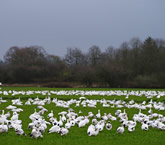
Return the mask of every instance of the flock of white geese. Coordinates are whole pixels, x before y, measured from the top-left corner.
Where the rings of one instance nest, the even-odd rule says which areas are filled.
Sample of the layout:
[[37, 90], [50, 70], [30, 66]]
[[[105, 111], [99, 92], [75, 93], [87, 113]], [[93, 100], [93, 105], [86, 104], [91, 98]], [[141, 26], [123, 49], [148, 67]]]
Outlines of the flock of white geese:
[[[43, 136], [46, 131], [49, 133], [57, 133], [62, 136], [67, 135], [72, 127], [76, 126], [80, 128], [88, 126], [87, 133], [88, 136], [96, 136], [105, 129], [109, 131], [113, 128], [111, 123], [118, 120], [121, 124], [116, 128], [116, 132], [120, 134], [124, 133], [125, 129], [131, 132], [135, 131], [137, 123], [141, 123], [141, 130], [148, 131], [149, 127], [156, 128], [161, 130], [165, 130], [165, 118], [162, 114], [153, 112], [153, 110], [163, 111], [165, 110], [165, 106], [164, 102], [153, 101], [153, 97], [159, 98], [165, 96], [165, 92], [163, 91], [107, 91], [51, 91], [0, 91], [1, 98], [0, 99], [0, 105], [7, 102], [9, 100], [2, 99], [9, 95], [13, 96], [20, 95], [34, 95], [41, 94], [44, 96], [50, 96], [53, 94], [57, 96], [60, 95], [80, 95], [79, 99], [62, 100], [55, 98], [45, 97], [43, 100], [38, 97], [34, 98], [28, 98], [27, 102], [22, 102], [20, 98], [14, 99], [11, 100], [11, 104], [2, 110], [0, 116], [0, 133], [7, 132], [11, 129], [13, 129], [17, 135], [26, 135], [22, 127], [22, 120], [19, 119], [19, 113], [25, 110], [18, 106], [26, 105], [28, 106], [33, 105], [37, 106], [33, 113], [29, 117], [31, 121], [28, 125], [28, 129], [31, 129], [30, 137], [35, 138], [43, 137]], [[119, 100], [113, 99], [103, 99], [102, 95], [103, 96], [125, 96], [125, 100], [127, 100], [131, 95], [140, 97], [144, 96], [151, 100], [148, 102], [144, 101], [140, 103], [134, 101], [133, 99], [129, 101]], [[88, 112], [86, 116], [82, 114], [81, 109], [77, 114], [73, 108], [72, 110], [71, 104], [75, 107], [87, 107], [96, 108], [98, 112], [95, 114], [92, 112]], [[48, 111], [44, 106], [53, 102], [56, 106], [64, 108], [68, 111], [63, 111], [58, 113], [58, 117], [55, 117], [53, 110]], [[127, 115], [126, 108], [128, 109], [135, 108], [139, 110], [138, 114], [134, 114], [132, 120], [129, 120]], [[116, 110], [114, 115], [111, 114], [111, 112], [107, 113], [103, 112], [99, 109], [97, 109], [97, 104], [101, 104], [103, 108], [113, 108]], [[100, 99], [87, 99], [86, 96], [92, 96], [96, 95], [100, 96]], [[45, 112], [49, 113], [48, 114], [46, 120], [44, 117]], [[147, 110], [146, 114], [140, 110]]]

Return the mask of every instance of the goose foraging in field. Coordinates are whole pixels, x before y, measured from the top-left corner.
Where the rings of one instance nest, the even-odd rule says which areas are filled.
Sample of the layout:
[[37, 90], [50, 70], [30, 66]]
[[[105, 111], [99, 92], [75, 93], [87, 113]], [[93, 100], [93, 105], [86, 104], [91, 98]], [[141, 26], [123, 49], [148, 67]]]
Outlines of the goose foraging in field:
[[99, 132], [98, 128], [97, 130], [95, 126], [91, 124], [88, 128], [87, 132], [88, 136], [97, 136]]
[[142, 123], [141, 129], [145, 131], [149, 130], [148, 129], [148, 125], [146, 123]]
[[53, 111], [53, 110], [50, 111], [52, 112], [48, 114], [47, 118], [52, 118], [54, 116]]
[[96, 125], [98, 123], [97, 119], [93, 118], [95, 119], [92, 119], [92, 124]]
[[17, 135], [22, 135], [26, 136], [26, 135], [23, 130], [22, 128], [19, 128], [15, 130]]
[[88, 118], [84, 118], [86, 119], [82, 120], [78, 123], [78, 127], [83, 127], [87, 124], [89, 123], [89, 119]]
[[19, 113], [18, 115], [17, 112], [13, 112], [13, 116], [11, 118], [12, 121], [18, 120]]
[[67, 135], [69, 132], [70, 131], [66, 128], [62, 127], [60, 130], [59, 134], [62, 136]]
[[57, 125], [52, 126], [49, 130], [48, 133], [53, 133], [54, 132], [59, 133], [60, 131], [60, 127]]
[[128, 126], [128, 131], [131, 132], [135, 131], [135, 127], [131, 125]]
[[108, 119], [108, 117], [106, 113], [103, 114], [105, 115], [101, 117], [101, 119], [107, 121]]
[[105, 125], [105, 121], [104, 120], [100, 120], [96, 125], [96, 129], [100, 130], [98, 131], [103, 131]]
[[92, 118], [94, 115], [92, 112], [88, 112], [88, 117]]
[[124, 128], [125, 127], [121, 126], [117, 128], [117, 133], [122, 134], [124, 133]]
[[39, 130], [40, 129], [35, 128], [33, 129], [32, 130], [32, 131], [30, 135], [30, 137], [35, 138], [36, 138], [36, 139], [40, 137], [43, 138], [43, 136]]
[[0, 133], [7, 132], [8, 132], [8, 126], [3, 123], [0, 125]]

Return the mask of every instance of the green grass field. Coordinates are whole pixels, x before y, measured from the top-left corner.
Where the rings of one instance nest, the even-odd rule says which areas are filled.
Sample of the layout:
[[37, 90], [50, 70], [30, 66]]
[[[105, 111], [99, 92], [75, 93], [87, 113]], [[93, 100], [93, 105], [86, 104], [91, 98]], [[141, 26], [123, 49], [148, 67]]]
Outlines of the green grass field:
[[[20, 136], [16, 135], [14, 130], [9, 130], [9, 132], [0, 134], [0, 145], [165, 145], [165, 131], [160, 130], [151, 128], [147, 131], [142, 131], [140, 127], [141, 125], [138, 123], [134, 132], [130, 133], [125, 129], [125, 132], [122, 134], [116, 134], [116, 130], [120, 125], [120, 121], [111, 121], [112, 125], [112, 130], [108, 131], [105, 129], [96, 136], [92, 136], [90, 138], [87, 134], [87, 129], [89, 125], [83, 128], [79, 128], [76, 126], [71, 128], [69, 132], [66, 136], [61, 136], [56, 133], [48, 134], [47, 131], [52, 126], [48, 126], [48, 128], [44, 134], [44, 138], [42, 140], [41, 138], [37, 139], [33, 139], [28, 136]], [[27, 106], [23, 105], [18, 107], [21, 108], [25, 111], [20, 113], [19, 117], [23, 122], [23, 128], [26, 134], [30, 134], [31, 130], [27, 129], [28, 125], [31, 121], [28, 116], [33, 113], [36, 105]], [[95, 108], [88, 108], [78, 107], [70, 106], [78, 113], [79, 110], [81, 110], [85, 116], [90, 111], [96, 114], [98, 109], [101, 109], [101, 114], [106, 113], [110, 113], [115, 116], [116, 108], [103, 108], [100, 104]], [[132, 99], [138, 102], [147, 101], [151, 100], [144, 97], [139, 97], [131, 96], [126, 100], [124, 96], [110, 96], [112, 97], [104, 96], [86, 96], [86, 98], [91, 99], [103, 99], [103, 98], [111, 100], [112, 99], [130, 101]], [[0, 110], [5, 109], [9, 105], [11, 104], [11, 99], [20, 97], [23, 102], [27, 100], [29, 96], [22, 96], [20, 95], [12, 97], [13, 96], [7, 96], [0, 95], [0, 97], [2, 96], [3, 98], [8, 100], [8, 102], [0, 104]], [[44, 107], [50, 111], [44, 114], [45, 119], [47, 120], [47, 114], [51, 111], [49, 110], [54, 110], [54, 115], [58, 118], [58, 112], [68, 109], [54, 106], [56, 105], [52, 103], [50, 104], [46, 104]], [[30, 90], [62, 90], [60, 89], [36, 88], [23, 87], [19, 88], [9, 87], [3, 87], [0, 91], [9, 90], [25, 90], [23, 91]], [[121, 108], [121, 110], [126, 109], [129, 119], [132, 119], [133, 114], [140, 112], [136, 109]], [[53, 98], [55, 97], [60, 99], [67, 100], [75, 98], [79, 98], [81, 96], [58, 96], [52, 95], [49, 97]], [[152, 100], [161, 101], [165, 101], [164, 96], [157, 100], [156, 97]], [[110, 89], [81, 89], [84, 90], [112, 90]], [[154, 112], [158, 112], [165, 115], [165, 111], [161, 111], [153, 110]], [[46, 96], [37, 95], [40, 98], [45, 98]], [[35, 98], [37, 96], [32, 94], [31, 98]], [[64, 90], [78, 90], [76, 89], [61, 89]], [[142, 112], [147, 114], [148, 109]], [[119, 90], [126, 90], [126, 89], [121, 89]], [[127, 89], [128, 91], [133, 89]], [[135, 90], [140, 90], [139, 88]]]

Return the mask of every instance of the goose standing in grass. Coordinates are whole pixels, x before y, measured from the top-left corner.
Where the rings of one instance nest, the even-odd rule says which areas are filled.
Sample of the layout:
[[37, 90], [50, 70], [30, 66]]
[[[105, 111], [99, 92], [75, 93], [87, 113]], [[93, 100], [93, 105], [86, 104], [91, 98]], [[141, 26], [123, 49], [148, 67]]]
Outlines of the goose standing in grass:
[[99, 130], [93, 125], [91, 124], [88, 128], [87, 132], [88, 136], [97, 136], [99, 134]]
[[15, 129], [17, 135], [22, 135], [26, 136], [26, 134], [24, 132], [22, 128], [19, 128]]
[[3, 123], [0, 125], [0, 133], [7, 132], [8, 132], [8, 126]]
[[70, 120], [70, 122], [71, 126], [75, 126], [76, 123], [75, 120]]
[[97, 119], [93, 118], [95, 119], [92, 119], [92, 124], [96, 125], [98, 123]]
[[44, 115], [45, 112], [48, 112], [48, 110], [44, 108], [42, 108], [39, 112], [40, 115]]
[[66, 119], [65, 114], [62, 114], [61, 120], [63, 121], [61, 122], [66, 122]]
[[117, 128], [117, 133], [122, 134], [124, 133], [124, 126], [123, 125]]
[[14, 128], [16, 130], [17, 129], [21, 129], [22, 127], [22, 120], [13, 120], [15, 121], [11, 120], [8, 122], [8, 127], [10, 128]]
[[148, 112], [150, 114], [152, 114], [152, 108], [151, 110], [152, 106], [152, 104]]
[[10, 112], [7, 112], [5, 115], [6, 119], [10, 117]]
[[142, 122], [142, 124], [141, 129], [145, 131], [149, 130], [148, 129], [148, 125], [146, 123]]
[[43, 138], [43, 136], [39, 130], [40, 129], [34, 128], [33, 128], [31, 133], [30, 136], [30, 137], [35, 138], [36, 138], [36, 139], [40, 137]]
[[111, 115], [111, 114], [110, 112], [107, 116], [109, 120], [116, 121], [118, 119], [116, 117]]
[[87, 117], [83, 120], [82, 120], [78, 123], [78, 127], [83, 127], [89, 123], [89, 119]]
[[108, 119], [108, 117], [106, 113], [103, 114], [105, 115], [101, 117], [101, 119], [107, 121]]
[[88, 117], [92, 118], [94, 115], [92, 112], [88, 112]]
[[54, 118], [50, 118], [49, 121], [51, 124], [56, 125], [58, 121], [57, 122], [57, 118], [53, 117]]
[[2, 114], [0, 116], [0, 123], [5, 123], [6, 122], [7, 124], [8, 120], [7, 118], [10, 116], [10, 112], [9, 112], [6, 114], [4, 114], [4, 110], [2, 110]]
[[91, 134], [94, 130], [95, 132], [95, 126], [92, 124], [88, 127], [87, 132], [88, 136], [91, 136]]
[[63, 126], [62, 117], [60, 115], [60, 119], [57, 123], [58, 126]]
[[18, 120], [18, 115], [20, 115], [16, 113], [18, 112], [13, 112], [13, 116], [11, 118], [12, 121]]
[[98, 131], [103, 131], [105, 125], [105, 121], [104, 120], [100, 120], [96, 125], [96, 129], [100, 130]]
[[66, 125], [65, 123], [65, 128], [70, 129], [71, 128], [71, 124], [68, 118]]
[[28, 99], [25, 103], [25, 105], [31, 105], [31, 101], [29, 100]]
[[115, 115], [118, 116], [119, 116], [119, 115], [121, 112], [121, 110], [116, 110]]
[[99, 109], [97, 115], [96, 113], [96, 118], [99, 118], [97, 119], [101, 118], [100, 110]]
[[128, 131], [131, 132], [135, 131], [135, 126], [129, 125], [128, 127]]

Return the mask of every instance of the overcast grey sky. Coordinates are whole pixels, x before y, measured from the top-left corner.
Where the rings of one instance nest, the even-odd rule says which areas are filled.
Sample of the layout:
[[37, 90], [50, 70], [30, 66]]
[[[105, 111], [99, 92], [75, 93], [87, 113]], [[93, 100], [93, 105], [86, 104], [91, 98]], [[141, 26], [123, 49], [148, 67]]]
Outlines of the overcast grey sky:
[[38, 45], [44, 47], [47, 52], [53, 54], [62, 56], [65, 54], [68, 47], [77, 47], [85, 51], [93, 45], [97, 45], [104, 50], [109, 46], [119, 47], [122, 42], [130, 40], [133, 37], [138, 37], [143, 40], [147, 37], [150, 36], [154, 38], [161, 38], [165, 39], [165, 0], [0, 0], [0, 58], [2, 58], [6, 51], [12, 46], [18, 46], [20, 47], [25, 46]]

